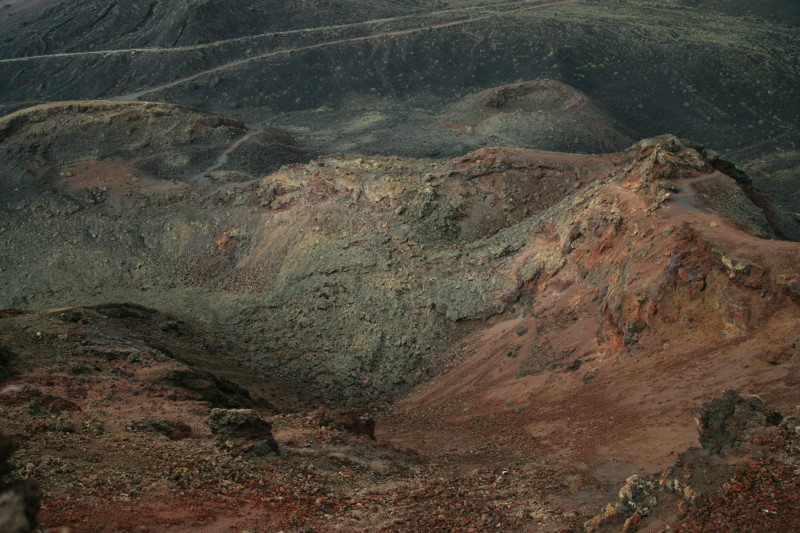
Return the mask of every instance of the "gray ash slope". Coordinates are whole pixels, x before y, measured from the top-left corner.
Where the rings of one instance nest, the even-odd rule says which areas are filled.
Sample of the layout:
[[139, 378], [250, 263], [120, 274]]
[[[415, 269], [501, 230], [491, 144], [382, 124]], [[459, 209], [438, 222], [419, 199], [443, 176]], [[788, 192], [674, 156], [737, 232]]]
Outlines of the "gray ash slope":
[[[441, 121], [452, 121], [459, 115], [453, 106], [490, 88], [528, 80], [554, 79], [581, 91], [618, 124], [621, 135], [613, 147], [620, 150], [636, 139], [670, 132], [712, 146], [742, 161], [796, 146], [800, 51], [794, 8], [772, 3], [747, 11], [736, 3], [685, 2], [659, 6], [664, 2], [567, 2], [536, 8], [537, 2], [513, 2], [483, 6], [476, 2], [443, 2], [434, 6], [417, 2], [384, 2], [368, 5], [354, 0], [335, 3], [205, 2], [134, 2], [124, 7], [111, 2], [63, 2], [2, 24], [4, 41], [0, 47], [0, 109], [8, 112], [42, 102], [70, 99], [114, 98], [134, 94], [141, 99], [177, 103], [292, 131], [303, 145], [320, 152], [351, 152], [421, 156], [455, 156], [486, 145], [509, 145], [575, 152], [608, 152], [603, 143], [564, 136], [542, 144], [540, 136], [508, 137], [505, 127], [479, 132], [471, 122], [456, 130], [436, 128]], [[61, 25], [52, 27], [56, 11]]]

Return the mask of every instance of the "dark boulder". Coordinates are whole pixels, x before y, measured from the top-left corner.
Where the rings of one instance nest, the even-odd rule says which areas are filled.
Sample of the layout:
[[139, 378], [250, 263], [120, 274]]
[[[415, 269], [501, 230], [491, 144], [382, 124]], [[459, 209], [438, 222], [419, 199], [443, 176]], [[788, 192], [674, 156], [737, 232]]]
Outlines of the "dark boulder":
[[212, 409], [211, 413], [206, 422], [214, 435], [224, 436], [229, 439], [243, 441], [260, 441], [254, 448], [258, 455], [280, 454], [280, 450], [271, 432], [271, 424], [260, 417], [256, 411], [251, 409]]
[[138, 430], [167, 436], [170, 440], [181, 440], [188, 437], [191, 432], [191, 428], [183, 422], [163, 419], [144, 418], [134, 422], [133, 427]]
[[192, 369], [184, 370], [169, 370], [159, 379], [159, 383], [173, 386], [192, 393], [202, 400], [208, 402], [214, 407], [225, 407], [229, 408], [254, 405], [254, 403], [248, 391], [242, 387], [226, 379], [218, 377], [208, 372]]
[[726, 389], [723, 394], [702, 405], [699, 413], [695, 420], [698, 428], [698, 438], [702, 447], [710, 452], [719, 454], [739, 450], [749, 436], [767, 426], [777, 426], [782, 420], [782, 416], [778, 413], [769, 409], [759, 397], [753, 395], [744, 397], [732, 390]]

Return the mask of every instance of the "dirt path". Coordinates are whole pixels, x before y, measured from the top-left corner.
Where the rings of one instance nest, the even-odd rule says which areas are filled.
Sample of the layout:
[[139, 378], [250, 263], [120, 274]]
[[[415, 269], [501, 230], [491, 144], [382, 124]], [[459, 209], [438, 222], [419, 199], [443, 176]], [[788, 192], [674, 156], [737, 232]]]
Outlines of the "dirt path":
[[259, 133], [263, 132], [263, 127], [256, 125], [247, 125], [248, 132], [230, 145], [225, 151], [220, 154], [215, 162], [209, 167], [193, 176], [189, 181], [199, 185], [204, 185], [208, 184], [208, 175], [227, 164], [229, 155], [245, 142]]
[[275, 58], [301, 52], [343, 44], [367, 41], [383, 38], [400, 36], [462, 25], [510, 14], [567, 3], [575, 2], [577, 0], [557, 0], [559, 1], [516, 8], [503, 11], [494, 11], [484, 15], [426, 26], [370, 34], [370, 35], [338, 39], [291, 48], [273, 51], [242, 59], [229, 62], [173, 81], [133, 93], [119, 96], [115, 98], [126, 101], [137, 100], [141, 97], [191, 81], [207, 75], [234, 68], [250, 62]]
[[[471, 7], [411, 14], [350, 23], [265, 33], [250, 35], [201, 44], [168, 48], [128, 48], [46, 54], [14, 58], [0, 59], [0, 64], [7, 63], [25, 62], [42, 59], [118, 55], [140, 53], [166, 54], [170, 53], [194, 51], [217, 48], [223, 45], [246, 41], [254, 39], [344, 29], [381, 24], [415, 18], [421, 18], [482, 8], [483, 6]], [[352, 40], [362, 40], [396, 34], [411, 33], [429, 29], [446, 27], [468, 23], [513, 13], [575, 1], [576, 0], [560, 0], [555, 2], [508, 9], [504, 11], [491, 11], [484, 15], [427, 26], [421, 26], [395, 32], [380, 33], [328, 42], [319, 44], [324, 46]], [[507, 2], [493, 6], [516, 5], [520, 2]], [[286, 53], [305, 49], [301, 47], [281, 51]], [[15, 1], [11, 0], [7, 3], [13, 7]], [[41, 0], [42, 3], [52, 2], [52, 0]], [[7, 4], [1, 4], [1, 9]], [[253, 59], [261, 57], [256, 55]], [[0, 12], [0, 17], [5, 15]]]

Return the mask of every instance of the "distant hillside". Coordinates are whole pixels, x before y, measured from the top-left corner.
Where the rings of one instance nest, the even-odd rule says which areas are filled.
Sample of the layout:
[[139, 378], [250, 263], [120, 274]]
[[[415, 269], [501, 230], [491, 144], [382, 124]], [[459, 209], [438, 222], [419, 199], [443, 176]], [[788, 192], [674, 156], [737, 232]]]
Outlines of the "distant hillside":
[[703, 13], [719, 13], [738, 16], [743, 15], [748, 15], [765, 19], [773, 23], [796, 26], [800, 25], [800, 6], [797, 2], [784, 0], [761, 0], [757, 1], [745, 0], [678, 0], [681, 5], [694, 7]]
[[293, 30], [301, 28], [358, 22], [366, 19], [396, 16], [422, 6], [422, 2], [346, 0], [306, 2], [302, 0], [181, 0], [177, 1], [145, 0], [118, 2], [103, 0], [63, 0], [48, 7], [23, 15], [23, 20], [7, 20], [8, 33], [4, 36], [0, 57], [15, 57], [44, 54], [139, 47], [168, 47], [187, 46], [270, 32]]
[[[419, 2], [231, 2], [194, 0], [183, 2], [63, 2], [2, 24], [0, 71], [0, 114], [47, 101], [70, 99], [125, 98], [176, 103], [228, 115], [243, 121], [289, 130], [303, 146], [322, 153], [351, 152], [421, 156], [455, 156], [480, 147], [503, 144], [511, 137], [441, 130], [437, 123], [459, 120], [452, 107], [463, 99], [501, 85], [551, 78], [585, 93], [631, 140], [670, 132], [713, 145], [743, 162], [778, 149], [797, 149], [800, 93], [800, 36], [791, 28], [746, 14], [731, 3], [683, 7], [671, 2], [512, 2], [486, 5], [465, 1], [423, 5]], [[581, 143], [538, 144], [546, 128], [528, 137], [514, 136], [515, 145], [571, 151], [587, 151]], [[757, 11], [770, 20], [791, 21], [794, 9], [765, 3]], [[508, 131], [517, 127], [509, 123], [494, 129]]]

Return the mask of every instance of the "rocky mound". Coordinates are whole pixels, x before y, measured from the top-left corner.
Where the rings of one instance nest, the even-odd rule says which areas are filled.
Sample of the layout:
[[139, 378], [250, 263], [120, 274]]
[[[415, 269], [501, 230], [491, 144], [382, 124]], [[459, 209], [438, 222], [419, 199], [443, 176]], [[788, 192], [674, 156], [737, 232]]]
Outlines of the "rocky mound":
[[[98, 201], [101, 196], [134, 199], [148, 194], [166, 196], [185, 194], [187, 183], [215, 181], [223, 183], [242, 169], [257, 173], [278, 169], [281, 164], [308, 159], [307, 154], [295, 147], [291, 136], [280, 131], [246, 126], [240, 122], [197, 110], [165, 104], [112, 102], [63, 102], [39, 106], [0, 118], [0, 140], [4, 162], [3, 201], [8, 209], [42, 200], [41, 190], [60, 191], [65, 194], [49, 197], [48, 201], [63, 204], [65, 209], [76, 209], [82, 203]], [[214, 172], [224, 164], [228, 173]]]
[[448, 115], [459, 122], [443, 124], [488, 137], [490, 143], [505, 146], [535, 147], [544, 150], [579, 153], [596, 153], [613, 152], [631, 145], [631, 140], [621, 133], [613, 118], [602, 110], [584, 93], [564, 83], [554, 80], [546, 79], [520, 82], [491, 89], [480, 94], [477, 98], [471, 97], [453, 108]]
[[744, 397], [728, 389], [722, 395], [702, 405], [697, 421], [701, 449], [694, 448], [680, 454], [674, 465], [652, 476], [631, 475], [620, 490], [618, 504], [609, 504], [604, 512], [585, 524], [587, 532], [612, 531], [634, 532], [639, 531], [793, 531], [800, 527], [800, 504], [796, 496], [800, 484], [795, 474], [800, 458], [800, 419], [797, 415], [784, 419], [779, 413], [771, 411], [757, 396]]

